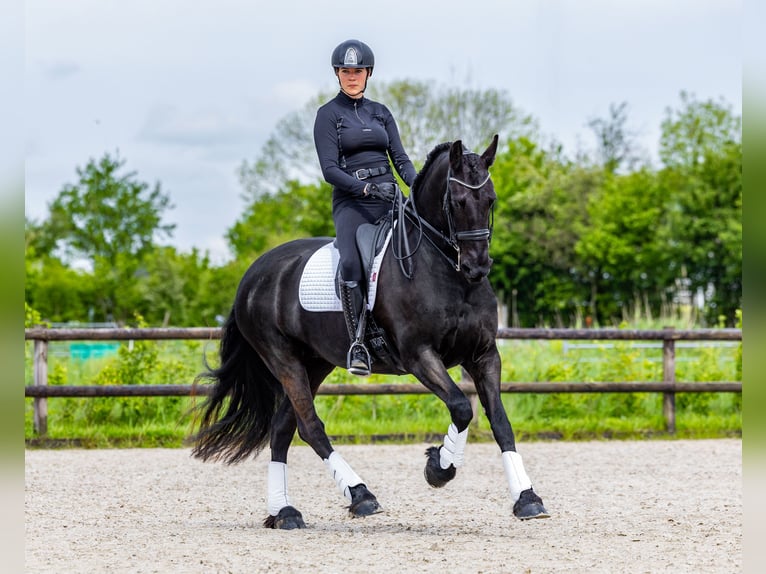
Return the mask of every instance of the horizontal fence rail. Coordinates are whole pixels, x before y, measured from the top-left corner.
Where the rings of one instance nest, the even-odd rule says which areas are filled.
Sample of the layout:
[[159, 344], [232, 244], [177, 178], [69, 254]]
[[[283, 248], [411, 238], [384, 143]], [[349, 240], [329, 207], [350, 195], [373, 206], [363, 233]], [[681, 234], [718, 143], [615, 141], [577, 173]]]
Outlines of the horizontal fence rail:
[[[646, 330], [609, 329], [499, 328], [497, 334], [497, 339], [534, 340], [655, 340], [720, 341], [742, 341], [742, 329], [706, 329], [684, 330], [669, 329]], [[220, 338], [223, 329], [202, 327], [190, 328], [57, 328], [53, 329], [36, 327], [25, 329], [25, 340], [58, 341], [111, 340], [214, 340]]]
[[[668, 432], [675, 432], [675, 394], [681, 392], [727, 392], [742, 393], [742, 382], [676, 382], [675, 377], [675, 341], [742, 341], [742, 329], [714, 329], [678, 330], [671, 328], [656, 330], [594, 329], [541, 329], [499, 328], [497, 339], [532, 340], [587, 340], [662, 341], [663, 357], [663, 381], [611, 382], [525, 382], [501, 383], [501, 393], [569, 393], [654, 392], [663, 393], [663, 412]], [[25, 386], [25, 396], [34, 399], [34, 429], [39, 436], [47, 435], [47, 397], [140, 397], [163, 396], [206, 396], [210, 391], [212, 386], [192, 384], [136, 385], [48, 386], [47, 381], [47, 365], [48, 341], [120, 341], [143, 340], [215, 340], [221, 338], [222, 328], [168, 328], [84, 329], [62, 328], [51, 329], [38, 327], [25, 330], [25, 340], [34, 341], [34, 384]], [[323, 395], [431, 394], [421, 383], [363, 384], [326, 384], [319, 387], [318, 394]], [[476, 413], [478, 400], [473, 382], [460, 382], [458, 387], [470, 397]]]
[[[575, 392], [580, 393], [597, 392], [741, 392], [741, 382], [700, 382], [682, 383], [648, 382], [519, 382], [501, 384], [501, 393], [539, 393], [546, 394]], [[134, 397], [157, 396], [206, 396], [211, 390], [210, 385], [198, 386], [183, 384], [175, 385], [104, 385], [82, 386], [26, 386], [25, 397]], [[318, 395], [377, 395], [400, 394], [431, 394], [431, 391], [419, 383], [385, 384], [325, 384], [318, 389]], [[472, 383], [456, 383], [465, 394], [475, 394], [475, 388]]]

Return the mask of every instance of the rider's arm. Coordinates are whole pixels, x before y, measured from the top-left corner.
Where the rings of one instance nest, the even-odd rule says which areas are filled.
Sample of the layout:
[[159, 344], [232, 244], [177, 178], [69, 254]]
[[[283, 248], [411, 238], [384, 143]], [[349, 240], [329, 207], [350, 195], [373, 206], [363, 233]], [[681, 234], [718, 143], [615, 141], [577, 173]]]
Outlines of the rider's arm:
[[416, 175], [416, 171], [412, 163], [404, 149], [396, 122], [391, 113], [384, 105], [385, 115], [385, 127], [388, 135], [389, 143], [389, 147], [388, 152], [395, 168], [398, 173], [407, 186], [411, 187]]
[[364, 195], [364, 182], [346, 173], [340, 166], [337, 122], [332, 113], [326, 107], [321, 107], [318, 111], [314, 126], [314, 141], [320, 166], [324, 179], [330, 184], [342, 191], [356, 195]]

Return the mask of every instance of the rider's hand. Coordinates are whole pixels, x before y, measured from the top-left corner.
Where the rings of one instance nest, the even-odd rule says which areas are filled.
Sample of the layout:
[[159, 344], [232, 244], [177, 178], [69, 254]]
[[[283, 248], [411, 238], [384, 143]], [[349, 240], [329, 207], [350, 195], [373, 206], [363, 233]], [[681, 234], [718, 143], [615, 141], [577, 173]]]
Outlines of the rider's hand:
[[365, 186], [365, 195], [386, 201], [391, 202], [394, 200], [397, 190], [397, 184], [385, 182], [380, 184], [370, 183]]

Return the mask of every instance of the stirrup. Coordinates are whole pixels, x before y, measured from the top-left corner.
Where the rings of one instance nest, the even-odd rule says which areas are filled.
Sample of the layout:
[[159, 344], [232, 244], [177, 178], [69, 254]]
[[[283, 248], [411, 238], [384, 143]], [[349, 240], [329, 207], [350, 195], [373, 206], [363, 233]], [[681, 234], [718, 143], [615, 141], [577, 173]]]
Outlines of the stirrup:
[[[369, 376], [371, 372], [370, 361], [370, 355], [364, 344], [360, 342], [353, 342], [348, 351], [347, 356], [347, 370], [351, 373], [358, 376]], [[360, 351], [363, 355], [363, 357], [358, 356]]]

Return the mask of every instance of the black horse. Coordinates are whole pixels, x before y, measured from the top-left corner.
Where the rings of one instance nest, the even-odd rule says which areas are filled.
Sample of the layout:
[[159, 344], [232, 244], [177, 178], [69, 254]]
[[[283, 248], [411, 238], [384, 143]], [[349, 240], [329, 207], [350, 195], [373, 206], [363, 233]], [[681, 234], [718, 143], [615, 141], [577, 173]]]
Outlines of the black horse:
[[[501, 360], [496, 346], [497, 302], [487, 278], [491, 264], [489, 249], [495, 193], [489, 170], [497, 150], [498, 135], [481, 155], [466, 150], [460, 141], [438, 145], [429, 154], [405, 204], [400, 196], [398, 234], [379, 269], [378, 296], [371, 314], [374, 321], [385, 333], [391, 355], [388, 361], [373, 357], [372, 372], [413, 375], [445, 403], [452, 419], [442, 446], [427, 449], [426, 480], [433, 487], [445, 486], [462, 464], [468, 429], [473, 416], [471, 403], [450, 377], [447, 369], [460, 364], [473, 380], [500, 451], [514, 506], [513, 513], [520, 519], [548, 517], [542, 501], [533, 490], [520, 456], [516, 452], [514, 434], [501, 401], [500, 386]], [[268, 472], [267, 527], [291, 529], [305, 526], [300, 512], [290, 504], [287, 489], [287, 453], [297, 427], [299, 435], [323, 459], [340, 492], [348, 499], [351, 516], [366, 516], [381, 511], [378, 502], [362, 480], [332, 446], [313, 404], [319, 385], [336, 366], [345, 366], [349, 340], [342, 312], [319, 313], [305, 310], [298, 302], [298, 286], [308, 259], [333, 238], [314, 238], [291, 241], [264, 254], [252, 264], [239, 285], [233, 308], [224, 326], [220, 349], [220, 367], [200, 376], [215, 381], [210, 394], [200, 407], [199, 430], [193, 437], [193, 455], [204, 460], [222, 460], [231, 464], [256, 454], [270, 441], [271, 457]]]

